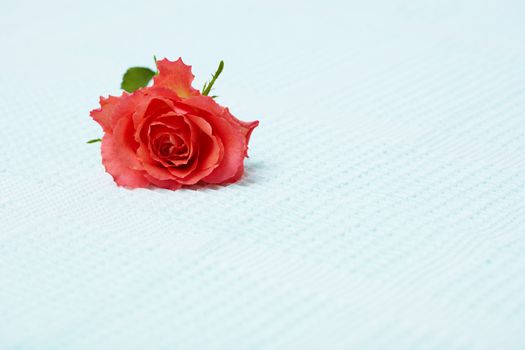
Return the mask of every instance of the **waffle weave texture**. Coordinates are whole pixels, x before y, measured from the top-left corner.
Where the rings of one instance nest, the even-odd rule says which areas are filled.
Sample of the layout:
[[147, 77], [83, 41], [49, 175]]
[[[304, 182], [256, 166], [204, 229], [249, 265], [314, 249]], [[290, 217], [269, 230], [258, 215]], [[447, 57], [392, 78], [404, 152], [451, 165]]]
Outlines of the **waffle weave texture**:
[[[113, 350], [117, 349], [284, 350], [525, 349], [525, 10], [524, 1], [336, 1], [142, 1], [51, 1], [2, 2], [0, 16], [0, 350]], [[118, 94], [121, 75], [130, 65], [153, 66], [152, 55], [174, 59], [180, 56], [193, 67], [200, 88], [222, 58], [227, 65], [213, 92], [240, 120], [261, 120], [252, 137], [245, 176], [238, 184], [175, 191], [141, 189], [132, 191], [117, 187], [101, 165], [99, 144], [87, 145], [85, 141], [102, 136], [100, 127], [88, 117], [101, 95]]]

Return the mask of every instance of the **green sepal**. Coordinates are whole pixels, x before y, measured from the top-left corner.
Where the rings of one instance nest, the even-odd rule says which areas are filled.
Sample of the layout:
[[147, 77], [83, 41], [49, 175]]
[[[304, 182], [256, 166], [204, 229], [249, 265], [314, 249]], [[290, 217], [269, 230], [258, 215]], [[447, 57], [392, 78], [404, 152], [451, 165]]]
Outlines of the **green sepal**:
[[88, 144], [90, 144], [100, 142], [103, 140], [99, 138], [96, 139], [93, 139], [86, 142]]
[[224, 67], [224, 62], [221, 60], [218, 67], [216, 72], [214, 73], [216, 74], [212, 74], [212, 78], [210, 82], [209, 83], [205, 83], [201, 93], [205, 96], [208, 96], [215, 82], [219, 76], [222, 72]]

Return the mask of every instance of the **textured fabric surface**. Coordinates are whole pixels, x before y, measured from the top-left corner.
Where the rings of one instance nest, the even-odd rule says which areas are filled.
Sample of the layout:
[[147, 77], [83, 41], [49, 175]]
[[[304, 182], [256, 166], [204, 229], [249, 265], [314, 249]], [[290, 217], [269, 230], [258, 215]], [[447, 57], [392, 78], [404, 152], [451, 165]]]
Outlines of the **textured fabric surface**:
[[[100, 349], [525, 349], [525, 334], [525, 10], [524, 1], [219, 1], [114, 2], [97, 0], [80, 3], [68, 1], [2, 2], [0, 14], [0, 291], [0, 349]], [[181, 56], [193, 66], [199, 88], [222, 58], [227, 65], [213, 92], [241, 119], [262, 121], [252, 137], [246, 175], [238, 184], [180, 191], [123, 189], [116, 186], [101, 165], [99, 144], [86, 145], [84, 141], [101, 136], [101, 130], [87, 115], [97, 105], [99, 95], [118, 94], [121, 75], [129, 65], [153, 65], [152, 55], [174, 59]]]

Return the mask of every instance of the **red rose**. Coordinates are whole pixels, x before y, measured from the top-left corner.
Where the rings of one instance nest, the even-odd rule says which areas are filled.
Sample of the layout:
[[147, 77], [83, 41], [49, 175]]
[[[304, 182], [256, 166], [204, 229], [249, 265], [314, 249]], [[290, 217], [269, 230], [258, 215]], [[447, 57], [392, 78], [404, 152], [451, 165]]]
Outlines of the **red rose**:
[[250, 135], [259, 122], [244, 122], [237, 119], [225, 108], [216, 103], [213, 98], [203, 95], [191, 86], [194, 77], [191, 71], [191, 67], [184, 64], [181, 59], [174, 62], [165, 59], [157, 62], [158, 75], [154, 77], [154, 86], [140, 89], [130, 94], [126, 93], [119, 97], [100, 98], [100, 108], [91, 111], [90, 116], [102, 126], [104, 133], [102, 140], [102, 161], [106, 169], [118, 185], [132, 188], [154, 186], [175, 190], [184, 185], [191, 185], [201, 182], [214, 184], [235, 182], [241, 178], [244, 169], [243, 162], [247, 152]]

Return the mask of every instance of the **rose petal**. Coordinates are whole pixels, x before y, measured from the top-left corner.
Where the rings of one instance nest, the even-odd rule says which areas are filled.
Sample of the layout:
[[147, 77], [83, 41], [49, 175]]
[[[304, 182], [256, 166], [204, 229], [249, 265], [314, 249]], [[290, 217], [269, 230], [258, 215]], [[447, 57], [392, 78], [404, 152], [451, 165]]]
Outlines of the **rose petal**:
[[176, 190], [180, 188], [181, 184], [173, 180], [159, 180], [147, 174], [144, 176], [154, 185], [158, 187], [172, 190]]
[[247, 157], [247, 153], [249, 141], [252, 133], [255, 128], [259, 125], [259, 121], [258, 120], [250, 122], [245, 122], [238, 119], [231, 114], [228, 108], [224, 108], [224, 113], [221, 115], [226, 118], [231, 123], [237, 124], [240, 127], [241, 131], [245, 138], [246, 150], [246, 155]]
[[[187, 118], [201, 130], [198, 141], [199, 156], [196, 162], [196, 166], [194, 170], [181, 178], [180, 181], [185, 184], [190, 185], [197, 183], [212, 172], [219, 165], [220, 161], [224, 154], [222, 144], [218, 138], [213, 135], [211, 125], [202, 118], [188, 114]], [[170, 172], [177, 175], [182, 175], [178, 168], [170, 168]]]
[[154, 87], [163, 87], [168, 88], [176, 92], [177, 95], [182, 98], [186, 98], [192, 96], [200, 95], [200, 91], [195, 89], [191, 86], [194, 76], [191, 71], [191, 66], [185, 65], [180, 57], [177, 61], [169, 61], [167, 58], [156, 62], [159, 73], [158, 75], [154, 77]]
[[170, 167], [166, 167], [151, 157], [151, 152], [148, 139], [149, 135], [147, 135], [144, 143], [138, 148], [137, 153], [138, 156], [143, 162], [144, 169], [152, 176], [160, 180], [181, 180], [184, 185], [182, 179], [193, 171], [197, 167], [198, 149], [198, 142], [199, 130], [193, 125], [184, 119], [186, 124], [189, 124], [191, 141], [190, 150], [190, 155], [187, 164], [185, 164], [176, 168]]
[[156, 162], [151, 156], [149, 149], [149, 124], [155, 120], [160, 115], [168, 114], [175, 113], [172, 111], [176, 108], [170, 100], [157, 97], [151, 97], [139, 105], [132, 117], [135, 130], [134, 137], [138, 144], [137, 153], [138, 158], [142, 161], [143, 164], [148, 163], [155, 166]]
[[[159, 164], [155, 164], [148, 162], [144, 162], [143, 166], [146, 172], [151, 176], [159, 180], [173, 180], [174, 176], [169, 172], [167, 168]], [[139, 156], [140, 158], [140, 153]]]
[[252, 133], [255, 127], [257, 127], [260, 121], [245, 122], [240, 120], [235, 117], [230, 113], [229, 109], [221, 106], [212, 98], [208, 96], [199, 95], [201, 96], [194, 96], [184, 100], [185, 104], [201, 109], [206, 111], [213, 115], [225, 118], [229, 123], [238, 127], [239, 127], [245, 139], [246, 151], [247, 153], [247, 147]]
[[134, 138], [134, 133], [133, 124], [130, 118], [121, 118], [115, 126], [113, 135], [115, 144], [119, 145], [119, 150], [118, 154], [119, 158], [128, 168], [136, 170], [143, 170], [142, 164], [137, 157], [137, 149], [139, 145]]
[[[150, 124], [150, 133], [149, 137], [150, 141], [150, 152], [151, 158], [161, 163], [167, 167], [174, 165], [182, 165], [187, 163], [189, 158], [191, 157], [192, 151], [191, 143], [189, 143], [185, 140], [189, 140], [189, 136], [184, 135], [186, 130], [180, 129], [176, 129], [157, 121]], [[179, 139], [182, 145], [185, 145], [186, 151], [182, 154], [176, 156], [176, 160], [170, 157], [162, 157], [156, 153], [159, 151], [153, 147], [155, 143], [157, 143], [159, 139], [164, 139], [166, 138]]]
[[214, 99], [209, 96], [200, 95], [198, 96], [193, 96], [189, 98], [184, 100], [184, 104], [199, 108], [199, 109], [204, 110], [213, 115], [221, 116], [225, 108], [219, 105]]
[[175, 165], [179, 165], [186, 164], [188, 160], [192, 157], [193, 150], [192, 143], [190, 126], [189, 126], [183, 117], [177, 115], [171, 114], [167, 114], [169, 115], [162, 116], [156, 119], [154, 123], [161, 123], [168, 128], [173, 130], [172, 132], [182, 139], [184, 143], [187, 147], [188, 151], [185, 157], [177, 156], [176, 159], [171, 159]]
[[211, 183], [234, 182], [240, 177], [238, 174], [240, 172], [239, 167], [243, 166], [243, 160], [246, 155], [247, 146], [246, 141], [246, 136], [242, 131], [241, 127], [236, 123], [232, 123], [225, 118], [213, 113], [225, 114], [225, 109], [206, 96], [200, 96], [187, 99], [180, 103], [175, 102], [175, 105], [186, 104], [193, 106], [196, 109], [194, 113], [205, 119], [212, 127], [214, 133], [222, 142], [224, 151], [224, 155], [218, 167], [208, 176], [202, 179], [206, 182]]
[[148, 119], [155, 118], [165, 114], [171, 113], [175, 113], [176, 108], [171, 100], [156, 96], [144, 100], [141, 104], [136, 107], [135, 111], [132, 116], [135, 130], [136, 130], [136, 137], [137, 141], [140, 141], [140, 137], [146, 135], [140, 132], [148, 129], [143, 129], [143, 127], [148, 121]]
[[122, 99], [121, 97], [111, 96], [111, 94], [108, 98], [100, 97], [99, 104], [100, 102], [100, 108], [92, 110], [89, 115], [98, 123], [102, 126], [104, 132], [112, 132], [112, 116], [116, 108], [120, 103]]
[[119, 150], [117, 145], [114, 141], [113, 135], [106, 133], [103, 138], [101, 147], [102, 161], [106, 170], [113, 178], [118, 185], [133, 188], [147, 187], [149, 185], [149, 181], [143, 176], [144, 172], [131, 169], [122, 162], [119, 157]]
[[212, 126], [215, 135], [222, 141], [223, 147], [223, 157], [217, 168], [208, 176], [202, 180], [209, 183], [215, 183], [232, 182], [240, 167], [242, 166], [246, 148], [245, 139], [239, 128], [235, 127], [224, 119], [219, 117], [209, 116], [205, 118]]
[[168, 170], [173, 176], [173, 178], [183, 184], [190, 185], [195, 183], [199, 181], [202, 176], [195, 181], [195, 176], [192, 176], [193, 172], [198, 168], [201, 148], [202, 146], [201, 134], [202, 132], [197, 125], [188, 120], [185, 115], [184, 119], [185, 123], [189, 126], [189, 133], [190, 141], [189, 145], [190, 149], [190, 154], [187, 163], [183, 165], [168, 168]]

